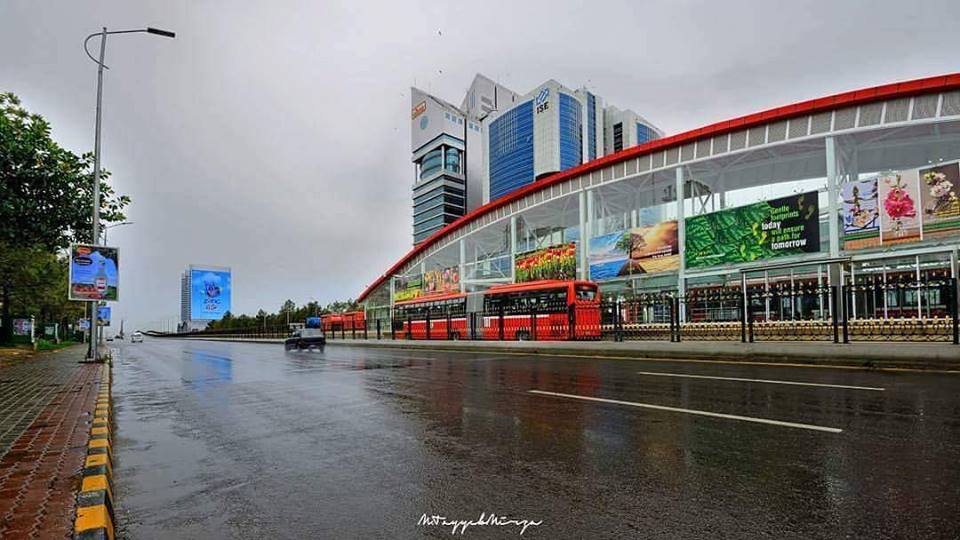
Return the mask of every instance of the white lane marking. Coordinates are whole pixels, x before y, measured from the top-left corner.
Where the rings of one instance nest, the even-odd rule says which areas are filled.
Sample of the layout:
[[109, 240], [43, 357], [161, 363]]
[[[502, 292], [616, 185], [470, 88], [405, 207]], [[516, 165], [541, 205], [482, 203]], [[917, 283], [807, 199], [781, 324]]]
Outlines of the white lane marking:
[[841, 433], [843, 429], [815, 425], [736, 415], [658, 405], [601, 398], [536, 390], [528, 390], [534, 394], [569, 398], [590, 401], [623, 405], [649, 409], [690, 414], [718, 418], [750, 422], [787, 427], [805, 429], [833, 433]]
[[641, 371], [636, 373], [641, 375], [684, 378], [704, 379], [734, 381], [789, 385], [818, 387], [859, 390], [878, 391], [884, 391], [886, 388], [878, 387], [870, 387], [847, 385], [839, 385], [819, 383], [763, 379], [757, 379], [700, 375], [659, 372], [653, 372]]

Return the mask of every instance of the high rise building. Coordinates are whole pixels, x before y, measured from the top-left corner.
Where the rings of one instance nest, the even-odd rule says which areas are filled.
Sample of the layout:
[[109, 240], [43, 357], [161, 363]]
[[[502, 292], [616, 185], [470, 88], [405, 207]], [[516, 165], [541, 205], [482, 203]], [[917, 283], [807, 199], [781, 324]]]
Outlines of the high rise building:
[[650, 122], [631, 110], [621, 110], [611, 106], [604, 109], [604, 127], [604, 154], [610, 154], [659, 138], [663, 136], [663, 132], [654, 126]]
[[190, 311], [191, 289], [190, 272], [189, 269], [181, 273], [180, 310], [180, 316], [181, 326], [190, 320]]
[[484, 168], [482, 120], [498, 107], [514, 103], [517, 94], [478, 73], [459, 108], [443, 100], [416, 88], [411, 89], [412, 106], [411, 117], [411, 150], [415, 173], [413, 187], [413, 228], [414, 244], [419, 243], [441, 228], [483, 203], [482, 181]]
[[412, 104], [411, 147], [415, 173], [413, 188], [413, 236], [415, 245], [471, 210], [549, 175], [662, 136], [662, 132], [634, 112], [604, 106], [602, 99], [586, 89], [572, 90], [551, 79], [523, 96], [478, 73], [459, 107], [415, 88], [411, 90]]

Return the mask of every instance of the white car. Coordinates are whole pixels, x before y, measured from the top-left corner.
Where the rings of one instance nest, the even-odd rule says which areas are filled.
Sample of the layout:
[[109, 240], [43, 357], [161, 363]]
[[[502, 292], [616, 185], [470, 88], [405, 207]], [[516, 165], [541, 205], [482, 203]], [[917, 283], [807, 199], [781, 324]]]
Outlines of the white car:
[[143, 335], [141, 332], [137, 331], [131, 334], [130, 342], [133, 343], [143, 342]]

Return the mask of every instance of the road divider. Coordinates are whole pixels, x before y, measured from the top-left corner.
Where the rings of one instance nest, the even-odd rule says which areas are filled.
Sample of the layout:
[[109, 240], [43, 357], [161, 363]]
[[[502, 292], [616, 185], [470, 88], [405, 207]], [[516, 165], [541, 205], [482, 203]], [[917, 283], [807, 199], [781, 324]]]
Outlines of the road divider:
[[844, 430], [838, 428], [821, 426], [762, 418], [737, 415], [651, 404], [569, 394], [537, 390], [528, 390], [529, 393], [538, 395], [573, 399], [628, 406], [646, 409], [687, 414], [724, 419], [756, 423], [824, 432], [838, 434]]
[[886, 388], [878, 387], [871, 387], [848, 385], [841, 385], [821, 383], [764, 379], [699, 375], [661, 372], [654, 372], [640, 371], [636, 374], [647, 376], [700, 379], [743, 382], [803, 386], [842, 389], [873, 391], [884, 391]]
[[111, 365], [107, 362], [101, 365], [100, 383], [87, 449], [87, 456], [85, 460], [80, 491], [77, 497], [77, 510], [74, 529], [74, 538], [78, 540], [114, 539], [114, 514], [112, 479], [112, 418]]

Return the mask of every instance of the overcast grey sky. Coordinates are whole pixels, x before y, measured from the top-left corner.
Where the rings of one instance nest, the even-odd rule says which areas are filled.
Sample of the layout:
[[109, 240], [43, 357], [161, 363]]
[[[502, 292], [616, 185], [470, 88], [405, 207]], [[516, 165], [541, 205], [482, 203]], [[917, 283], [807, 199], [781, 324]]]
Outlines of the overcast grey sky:
[[771, 107], [851, 89], [960, 70], [960, 11], [955, 0], [898, 1], [550, 2], [374, 2], [165, 0], [161, 1], [3, 0], [0, 6], [0, 89], [18, 93], [28, 108], [49, 118], [60, 143], [78, 152], [93, 148], [96, 69], [81, 50], [84, 37], [105, 25], [112, 29], [153, 26], [177, 31], [176, 41], [144, 35], [115, 36], [108, 43], [104, 99], [103, 160], [118, 191], [134, 198], [127, 215], [136, 224], [111, 230], [110, 243], [121, 247], [121, 297], [113, 315], [137, 326], [179, 314], [179, 273], [190, 263], [231, 266], [234, 274], [234, 312], [275, 311], [286, 297], [301, 303], [353, 297], [411, 247], [409, 134], [409, 88], [413, 83], [456, 104], [478, 71], [523, 94], [551, 77], [570, 87], [588, 86], [611, 103], [636, 110], [670, 134]]

